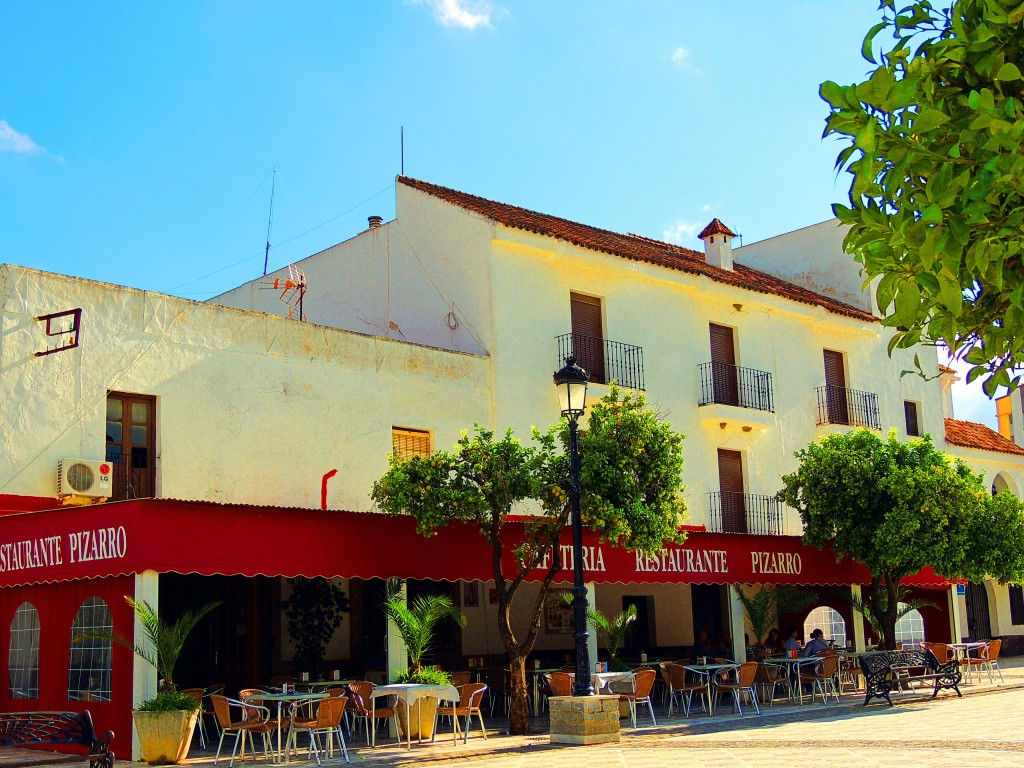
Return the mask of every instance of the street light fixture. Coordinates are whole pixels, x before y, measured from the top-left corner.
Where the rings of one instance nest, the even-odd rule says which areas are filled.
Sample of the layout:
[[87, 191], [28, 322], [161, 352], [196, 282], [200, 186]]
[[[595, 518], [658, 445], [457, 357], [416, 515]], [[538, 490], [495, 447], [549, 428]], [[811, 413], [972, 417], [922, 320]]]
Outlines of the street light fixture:
[[570, 496], [573, 536], [573, 566], [574, 574], [573, 603], [575, 634], [575, 659], [576, 669], [573, 696], [587, 696], [594, 695], [589, 662], [587, 620], [586, 616], [588, 604], [584, 582], [582, 528], [580, 504], [580, 462], [578, 446], [578, 419], [585, 412], [587, 384], [590, 378], [586, 371], [576, 364], [574, 355], [565, 359], [566, 365], [554, 374], [554, 379], [559, 395], [561, 414], [568, 419], [570, 439]]

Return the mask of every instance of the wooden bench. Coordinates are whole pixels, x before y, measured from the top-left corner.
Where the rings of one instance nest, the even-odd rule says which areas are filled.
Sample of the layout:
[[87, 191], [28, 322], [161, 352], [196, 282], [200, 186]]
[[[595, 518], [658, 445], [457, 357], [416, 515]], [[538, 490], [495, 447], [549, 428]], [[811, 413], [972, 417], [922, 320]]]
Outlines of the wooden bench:
[[865, 706], [874, 698], [883, 698], [893, 705], [890, 695], [892, 691], [907, 682], [926, 681], [934, 681], [933, 699], [941, 689], [949, 688], [956, 691], [958, 697], [963, 697], [958, 686], [962, 679], [962, 674], [957, 659], [942, 664], [930, 650], [906, 650], [902, 651], [886, 651], [862, 655], [857, 658], [864, 675], [866, 690]]
[[88, 760], [89, 768], [113, 768], [115, 756], [110, 750], [110, 744], [114, 736], [113, 732], [108, 730], [102, 736], [97, 737], [90, 713], [58, 712], [26, 712], [0, 713], [0, 747], [43, 745], [81, 745], [89, 749]]

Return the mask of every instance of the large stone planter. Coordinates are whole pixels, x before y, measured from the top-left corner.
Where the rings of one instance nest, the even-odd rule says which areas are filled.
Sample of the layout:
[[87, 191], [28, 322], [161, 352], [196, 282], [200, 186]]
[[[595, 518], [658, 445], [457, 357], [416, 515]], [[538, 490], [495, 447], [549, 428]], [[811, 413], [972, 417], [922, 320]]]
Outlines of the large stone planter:
[[403, 738], [422, 739], [431, 739], [433, 734], [435, 715], [439, 702], [436, 697], [420, 697], [409, 709], [409, 715], [407, 719], [405, 702], [400, 699], [396, 702], [396, 709]]
[[582, 745], [616, 742], [620, 741], [619, 696], [594, 696], [580, 697], [566, 696], [549, 698], [550, 718], [550, 743]]
[[200, 714], [199, 710], [192, 712], [185, 711], [155, 712], [133, 711], [133, 718], [140, 744], [142, 759], [152, 764], [182, 764], [187, 756], [195, 728], [196, 721]]

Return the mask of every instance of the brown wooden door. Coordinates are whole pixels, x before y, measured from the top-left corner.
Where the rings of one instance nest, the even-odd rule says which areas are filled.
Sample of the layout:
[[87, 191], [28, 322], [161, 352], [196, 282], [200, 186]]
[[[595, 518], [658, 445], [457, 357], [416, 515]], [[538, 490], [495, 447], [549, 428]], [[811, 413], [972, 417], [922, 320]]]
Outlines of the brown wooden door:
[[588, 372], [592, 383], [607, 383], [605, 367], [605, 356], [601, 299], [574, 293], [570, 294], [573, 343], [572, 348], [578, 364]]
[[824, 350], [825, 393], [828, 422], [835, 424], [849, 424], [849, 413], [848, 396], [844, 362], [842, 353], [830, 350]]
[[747, 529], [745, 506], [742, 461], [742, 454], [737, 451], [718, 449], [718, 460], [723, 532], [746, 533]]
[[106, 431], [106, 460], [113, 465], [113, 500], [155, 497], [155, 398], [150, 396], [109, 391], [107, 398]]
[[731, 327], [710, 324], [710, 341], [714, 402], [732, 405], [739, 405], [739, 394], [734, 337], [734, 333]]

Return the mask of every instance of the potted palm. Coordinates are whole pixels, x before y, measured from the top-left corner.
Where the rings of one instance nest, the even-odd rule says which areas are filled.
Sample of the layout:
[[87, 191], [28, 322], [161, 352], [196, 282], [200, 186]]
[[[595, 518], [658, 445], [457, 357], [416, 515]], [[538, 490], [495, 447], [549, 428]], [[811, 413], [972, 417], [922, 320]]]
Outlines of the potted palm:
[[[437, 667], [424, 665], [435, 641], [438, 625], [447, 620], [455, 621], [460, 627], [466, 624], [465, 616], [456, 607], [449, 597], [441, 595], [426, 595], [417, 597], [407, 604], [403, 595], [392, 590], [384, 604], [384, 612], [397, 629], [407, 649], [409, 664], [408, 670], [395, 673], [391, 682], [437, 685], [451, 685], [451, 675]], [[399, 722], [403, 732], [418, 738], [430, 738], [433, 734], [433, 726], [438, 699], [434, 697], [422, 697], [416, 701], [408, 715], [412, 722], [408, 722], [405, 706], [398, 707]]]
[[201, 703], [177, 691], [173, 676], [181, 652], [190, 634], [202, 618], [219, 605], [219, 601], [210, 602], [198, 610], [186, 612], [172, 623], [164, 622], [147, 602], [125, 596], [143, 628], [146, 638], [144, 644], [136, 645], [121, 634], [92, 632], [82, 636], [107, 639], [131, 649], [139, 656], [154, 666], [160, 680], [160, 687], [156, 696], [141, 703], [132, 713], [140, 744], [142, 759], [152, 764], [181, 764], [188, 754], [195, 725], [201, 711]]

